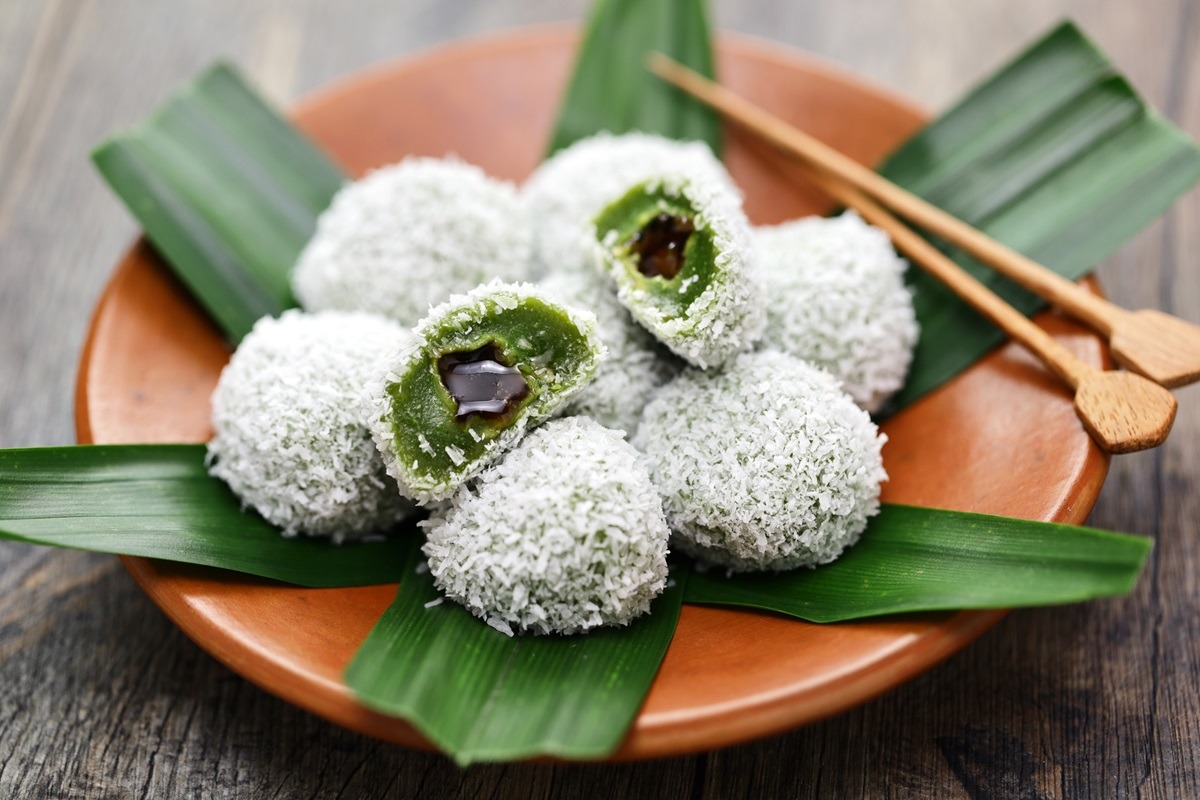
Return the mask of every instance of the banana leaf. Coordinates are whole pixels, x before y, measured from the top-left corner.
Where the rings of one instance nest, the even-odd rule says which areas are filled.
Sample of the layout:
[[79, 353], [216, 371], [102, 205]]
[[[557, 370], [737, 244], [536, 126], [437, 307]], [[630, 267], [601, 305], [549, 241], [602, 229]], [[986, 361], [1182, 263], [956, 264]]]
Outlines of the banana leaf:
[[634, 130], [658, 133], [673, 138], [705, 141], [718, 156], [721, 152], [721, 123], [717, 114], [672, 86], [648, 78], [644, 66], [648, 53], [661, 52], [711, 78], [715, 74], [706, 0], [600, 0], [595, 2], [550, 141], [550, 154], [580, 139], [605, 130], [618, 134]]
[[329, 540], [303, 537], [287, 538], [256, 514], [244, 510], [224, 484], [206, 473], [204, 445], [96, 445], [0, 450], [0, 538], [27, 543], [154, 558], [220, 568], [309, 587], [335, 587], [390, 583], [399, 580], [408, 551], [407, 541], [420, 539], [411, 527], [383, 541], [334, 545]]
[[1127, 594], [1134, 586], [1151, 548], [1150, 539], [1068, 525], [900, 505], [886, 505], [870, 523], [860, 542], [831, 564], [779, 573], [727, 575], [724, 570], [693, 570], [686, 583], [685, 602], [749, 607], [785, 614], [813, 622], [828, 623], [896, 613], [1054, 605]]
[[454, 602], [440, 602], [429, 573], [419, 574], [420, 551], [414, 547], [395, 600], [366, 639], [345, 673], [345, 681], [361, 702], [377, 711], [405, 718], [460, 765], [481, 761], [511, 760], [541, 755], [580, 759], [603, 758], [621, 743], [650, 686], [677, 626], [683, 586], [671, 586], [654, 602], [651, 613], [620, 629], [600, 629], [581, 636], [506, 635], [482, 623]]
[[[891, 155], [878, 170], [887, 177], [1064, 276], [1077, 280], [1158, 216], [1200, 179], [1200, 151], [1192, 140], [1148, 108], [1114, 66], [1073, 24], [1064, 22]], [[921, 335], [906, 384], [891, 403], [899, 410], [952, 378], [1004, 341], [1004, 335], [927, 274], [914, 267], [909, 273]], [[1024, 313], [1031, 314], [1047, 306], [1045, 302], [956, 249], [943, 246], [944, 252]]]

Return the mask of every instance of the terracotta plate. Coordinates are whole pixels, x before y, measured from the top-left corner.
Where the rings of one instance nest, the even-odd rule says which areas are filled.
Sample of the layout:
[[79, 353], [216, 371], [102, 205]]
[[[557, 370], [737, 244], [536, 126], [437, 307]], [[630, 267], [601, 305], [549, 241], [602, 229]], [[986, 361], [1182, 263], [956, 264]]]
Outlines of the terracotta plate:
[[[718, 747], [792, 728], [854, 706], [912, 677], [961, 648], [999, 619], [1003, 611], [928, 615], [828, 626], [739, 611], [688, 606], [646, 703], [617, 758], [646, 758]], [[577, 39], [572, 29], [548, 28], [462, 42], [354, 77], [302, 104], [295, 117], [352, 175], [411, 154], [457, 154], [498, 176], [521, 180], [539, 161]], [[1077, 423], [1069, 397], [1022, 352], [1009, 346], [888, 423], [886, 500], [1081, 523], [1097, 496], [1108, 465]], [[202, 569], [131, 558], [125, 564], [149, 595], [190, 637], [229, 667], [272, 693], [346, 727], [407, 745], [425, 745], [411, 727], [358, 706], [339, 679], [344, 666], [394, 594], [391, 586], [344, 590], [303, 590]], [[143, 243], [121, 261], [96, 310], [79, 373], [77, 423], [80, 442], [204, 441], [210, 434], [208, 397], [229, 354], [216, 330]], [[720, 73], [730, 86], [866, 163], [874, 162], [922, 124], [925, 114], [907, 102], [797, 53], [745, 38], [725, 37], [720, 46]], [[731, 132], [726, 162], [745, 191], [751, 221], [769, 223], [826, 210], [825, 199], [798, 186], [780, 165]], [[1061, 319], [1044, 315], [1039, 322], [1092, 364], [1105, 357], [1097, 339]]]

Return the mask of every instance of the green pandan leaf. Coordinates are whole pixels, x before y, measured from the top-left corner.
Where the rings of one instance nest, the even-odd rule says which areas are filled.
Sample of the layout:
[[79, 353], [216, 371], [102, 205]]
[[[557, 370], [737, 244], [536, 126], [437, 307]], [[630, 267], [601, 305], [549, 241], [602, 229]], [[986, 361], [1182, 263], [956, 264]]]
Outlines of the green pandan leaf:
[[261, 316], [276, 315], [294, 305], [287, 273], [315, 228], [316, 219], [345, 179], [339, 169], [298, 131], [269, 108], [230, 67], [218, 63], [179, 91], [137, 129], [112, 137], [93, 152], [94, 164], [142, 225], [149, 240], [233, 342], [238, 342]]
[[1152, 545], [1149, 539], [1068, 525], [899, 505], [885, 505], [859, 541], [832, 564], [780, 573], [726, 575], [725, 570], [693, 571], [688, 580], [685, 602], [753, 607], [824, 623], [906, 612], [1055, 605], [1126, 594], [1133, 589]]
[[577, 140], [602, 131], [621, 133], [636, 130], [661, 134], [672, 138], [703, 140], [719, 155], [721, 151], [721, 123], [715, 112], [680, 91], [648, 76], [644, 66], [647, 54], [659, 51], [711, 78], [715, 69], [705, 0], [599, 0], [595, 4], [550, 141], [551, 154]]
[[[883, 175], [1059, 273], [1073, 279], [1081, 277], [1159, 215], [1200, 179], [1200, 151], [1192, 140], [1148, 108], [1107, 58], [1070, 23], [1062, 24], [897, 150], [879, 169]], [[957, 375], [1005, 340], [1003, 334], [924, 272], [913, 268], [909, 274], [922, 333], [905, 388], [892, 400], [896, 408], [903, 407]], [[1047, 304], [961, 252], [946, 247], [952, 258], [1027, 315]]]
[[421, 552], [414, 546], [395, 600], [366, 639], [346, 671], [345, 680], [363, 705], [404, 718], [462, 765], [480, 761], [511, 760], [543, 755], [583, 759], [604, 758], [620, 744], [650, 687], [673, 634], [679, 615], [683, 587], [674, 585], [655, 601], [650, 614], [634, 621], [626, 628], [606, 628], [576, 636], [507, 635], [491, 628], [451, 601], [430, 606], [440, 598], [429, 575], [416, 572]]
[[221, 568], [310, 587], [360, 586], [396, 582], [409, 549], [406, 540], [419, 540], [415, 531], [406, 531], [387, 541], [333, 545], [329, 540], [303, 537], [287, 538], [258, 515], [245, 511], [224, 484], [206, 472], [204, 445], [99, 445], [0, 450], [0, 538], [28, 543], [146, 557]]

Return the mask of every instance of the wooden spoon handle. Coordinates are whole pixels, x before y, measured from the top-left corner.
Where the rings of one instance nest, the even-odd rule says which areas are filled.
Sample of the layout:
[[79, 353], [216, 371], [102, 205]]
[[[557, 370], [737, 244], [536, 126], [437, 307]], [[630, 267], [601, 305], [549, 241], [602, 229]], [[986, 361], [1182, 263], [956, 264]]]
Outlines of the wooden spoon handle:
[[896, 246], [920, 266], [940, 280], [957, 295], [1036, 355], [1046, 366], [1073, 389], [1075, 412], [1092, 439], [1109, 453], [1125, 453], [1160, 446], [1170, 434], [1178, 404], [1168, 390], [1139, 375], [1122, 371], [1102, 371], [1085, 363], [873, 200], [828, 175], [821, 174], [813, 177], [818, 186], [845, 205], [854, 208], [870, 223], [886, 231]]
[[1108, 336], [1127, 311], [1088, 292], [1067, 279], [998, 242], [937, 207], [901, 188], [875, 172], [723, 87], [661, 54], [652, 54], [648, 63], [651, 71], [720, 111], [730, 119], [752, 130], [783, 151], [800, 158], [812, 167], [878, 199], [894, 211], [958, 246], [1041, 297], [1064, 308], [1068, 313]]

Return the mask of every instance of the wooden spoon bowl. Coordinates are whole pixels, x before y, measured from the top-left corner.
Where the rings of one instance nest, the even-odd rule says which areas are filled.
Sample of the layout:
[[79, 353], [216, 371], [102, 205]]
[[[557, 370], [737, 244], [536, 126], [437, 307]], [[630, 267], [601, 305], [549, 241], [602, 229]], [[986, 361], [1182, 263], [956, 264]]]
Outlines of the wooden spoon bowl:
[[1156, 383], [1131, 372], [1095, 370], [1089, 373], [1076, 388], [1075, 403], [1076, 411], [1082, 423], [1096, 441], [1110, 453], [1117, 454], [1134, 452], [1158, 446], [1165, 441], [1173, 425], [1177, 410], [1177, 401], [1169, 391]]
[[1200, 380], [1200, 327], [1157, 310], [1141, 310], [1122, 314], [1113, 326], [1109, 344], [1114, 359], [1117, 363], [1145, 376], [1159, 385], [1170, 388], [1180, 387]]

